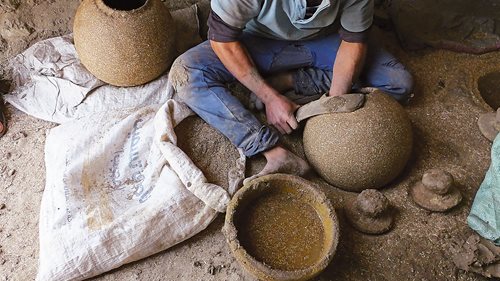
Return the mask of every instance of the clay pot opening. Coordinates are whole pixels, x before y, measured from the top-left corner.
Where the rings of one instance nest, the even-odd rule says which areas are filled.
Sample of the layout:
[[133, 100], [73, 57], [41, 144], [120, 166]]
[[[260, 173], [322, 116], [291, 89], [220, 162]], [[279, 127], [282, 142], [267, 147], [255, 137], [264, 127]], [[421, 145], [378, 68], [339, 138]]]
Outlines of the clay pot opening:
[[295, 176], [279, 174], [275, 174], [259, 178], [244, 186], [235, 196], [232, 200], [227, 211], [224, 232], [234, 256], [247, 270], [260, 280], [286, 281], [299, 280], [308, 280], [321, 272], [330, 262], [335, 252], [339, 235], [339, 227], [335, 212], [328, 199], [314, 184]]
[[497, 110], [500, 106], [500, 87], [499, 89], [500, 81], [500, 71], [495, 71], [487, 74], [483, 76], [478, 79], [478, 89], [481, 96], [485, 103], [487, 103], [493, 110]]
[[138, 9], [145, 5], [148, 0], [103, 0], [103, 3], [110, 8], [116, 10], [125, 11], [129, 11], [133, 10]]

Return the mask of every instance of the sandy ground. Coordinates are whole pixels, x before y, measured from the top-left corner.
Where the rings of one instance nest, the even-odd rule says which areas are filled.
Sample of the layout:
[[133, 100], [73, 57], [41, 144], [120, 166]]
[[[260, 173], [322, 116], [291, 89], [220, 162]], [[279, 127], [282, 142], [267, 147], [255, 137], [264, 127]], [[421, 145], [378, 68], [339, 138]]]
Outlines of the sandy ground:
[[[393, 33], [375, 30], [381, 41], [404, 62], [415, 76], [416, 83], [415, 98], [406, 109], [413, 122], [415, 135], [414, 155], [404, 175], [383, 191], [397, 209], [396, 225], [394, 231], [382, 236], [369, 236], [358, 233], [344, 222], [342, 208], [346, 201], [354, 198], [355, 194], [342, 191], [328, 185], [318, 177], [313, 178], [328, 195], [341, 217], [342, 236], [337, 255], [319, 280], [487, 280], [477, 275], [466, 273], [455, 268], [449, 257], [470, 232], [465, 221], [474, 196], [489, 165], [490, 143], [480, 134], [476, 124], [479, 113], [491, 110], [478, 98], [477, 79], [484, 74], [497, 70], [500, 63], [500, 52], [477, 56], [440, 51], [426, 51], [410, 54], [400, 49]], [[0, 139], [0, 280], [32, 280], [36, 276], [38, 251], [38, 213], [45, 180], [44, 147], [46, 131], [56, 125], [32, 118], [8, 106], [7, 113], [10, 125], [7, 135]], [[154, 256], [125, 266], [96, 278], [94, 280], [251, 280], [232, 257], [221, 233], [223, 217], [219, 217], [209, 228], [186, 242]], [[0, 86], [8, 84], [9, 74], [3, 71], [7, 60], [38, 40], [71, 32], [71, 21], [79, 0], [1, 0], [0, 5], [0, 78], [4, 80]], [[177, 129], [182, 146], [214, 183], [224, 184], [228, 164], [218, 160], [237, 158], [237, 153], [228, 141], [198, 118], [190, 118]], [[452, 172], [464, 196], [464, 203], [447, 214], [430, 213], [416, 207], [408, 196], [408, 189], [428, 168], [442, 168]], [[285, 138], [285, 144], [298, 154], [304, 156], [301, 141], [301, 131]], [[249, 172], [258, 170], [264, 163], [262, 158], [250, 160]], [[194, 1], [171, 1], [170, 5], [173, 9], [185, 6]], [[215, 155], [211, 159], [205, 155]]]

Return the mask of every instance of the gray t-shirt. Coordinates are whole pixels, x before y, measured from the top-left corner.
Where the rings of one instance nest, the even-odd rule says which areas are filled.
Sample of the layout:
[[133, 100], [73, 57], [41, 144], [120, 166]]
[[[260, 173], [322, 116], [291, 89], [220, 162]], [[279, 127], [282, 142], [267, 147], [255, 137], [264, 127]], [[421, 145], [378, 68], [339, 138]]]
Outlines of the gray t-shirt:
[[235, 28], [242, 29], [252, 34], [274, 39], [289, 40], [301, 40], [311, 38], [319, 34], [326, 29], [331, 28], [335, 22], [339, 22], [343, 29], [349, 32], [364, 32], [372, 26], [374, 5], [372, 0], [323, 0], [311, 17], [306, 17], [307, 7], [307, 0], [211, 0], [211, 10], [227, 24]]

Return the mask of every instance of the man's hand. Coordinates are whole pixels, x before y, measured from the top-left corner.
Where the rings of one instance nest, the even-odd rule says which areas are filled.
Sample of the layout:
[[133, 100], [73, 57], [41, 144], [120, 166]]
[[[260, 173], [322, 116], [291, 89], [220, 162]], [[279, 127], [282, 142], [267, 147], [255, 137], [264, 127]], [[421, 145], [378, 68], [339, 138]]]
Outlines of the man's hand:
[[250, 90], [265, 104], [268, 123], [274, 126], [283, 134], [288, 134], [298, 127], [294, 114], [298, 106], [283, 96], [268, 84], [262, 77], [257, 70], [250, 56], [244, 46], [239, 42], [232, 42], [222, 43], [211, 41], [211, 45], [214, 51], [225, 66], [240, 82]]
[[274, 126], [280, 133], [285, 134], [289, 134], [298, 127], [298, 123], [295, 117], [295, 112], [299, 107], [298, 105], [292, 102], [285, 97], [281, 95], [277, 95], [265, 103], [266, 109], [266, 115], [268, 123]]

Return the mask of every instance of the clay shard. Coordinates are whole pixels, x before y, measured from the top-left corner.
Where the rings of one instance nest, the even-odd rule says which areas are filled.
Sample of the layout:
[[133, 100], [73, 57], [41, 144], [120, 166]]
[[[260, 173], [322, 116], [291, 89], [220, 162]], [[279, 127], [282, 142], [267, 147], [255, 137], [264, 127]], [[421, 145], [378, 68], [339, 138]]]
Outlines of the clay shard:
[[393, 216], [391, 212], [389, 200], [379, 191], [372, 189], [368, 189], [360, 193], [355, 200], [353, 200], [346, 206], [346, 213], [348, 220], [354, 228], [361, 232], [368, 234], [382, 234], [387, 232], [393, 227]]
[[483, 114], [481, 114], [478, 120], [478, 126], [480, 130], [484, 137], [488, 139], [489, 141], [493, 142], [500, 130], [500, 110], [499, 108], [496, 112], [492, 112]]
[[445, 171], [438, 169], [432, 169], [425, 173], [421, 181], [417, 182], [414, 186], [411, 187], [410, 194], [417, 205], [427, 210], [437, 212], [445, 212], [458, 205], [462, 201], [462, 196], [459, 190], [455, 187], [452, 175]]
[[462, 247], [457, 253], [453, 255], [452, 259], [454, 263], [458, 268], [463, 270], [477, 273], [490, 278], [493, 277], [500, 277], [500, 247], [488, 240], [481, 237], [476, 234], [472, 234], [466, 241]]

